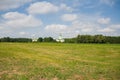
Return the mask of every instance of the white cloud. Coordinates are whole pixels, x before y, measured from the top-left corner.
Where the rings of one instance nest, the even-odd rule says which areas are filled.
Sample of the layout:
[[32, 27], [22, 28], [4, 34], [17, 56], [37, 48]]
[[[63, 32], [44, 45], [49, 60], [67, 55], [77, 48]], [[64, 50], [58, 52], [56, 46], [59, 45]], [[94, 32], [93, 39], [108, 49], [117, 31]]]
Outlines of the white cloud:
[[108, 25], [106, 28], [102, 28], [98, 30], [99, 32], [108, 33], [113, 33], [113, 35], [115, 31], [115, 33], [120, 30], [120, 24], [110, 24], [112, 25]]
[[76, 36], [76, 32], [73, 31], [75, 30], [71, 30], [70, 27], [66, 26], [68, 25], [58, 24], [50, 24], [52, 25], [47, 25], [45, 28], [45, 32], [48, 34], [45, 36], [51, 35], [57, 38], [61, 32], [61, 35], [62, 33], [63, 37], [73, 37], [74, 36], [75, 37]]
[[65, 14], [61, 16], [61, 19], [64, 21], [73, 21], [77, 19], [77, 15], [75, 14]]
[[47, 25], [45, 28], [45, 30], [49, 31], [58, 32], [62, 32], [66, 30], [67, 30], [67, 26], [66, 25], [56, 24], [50, 24], [52, 25]]
[[71, 12], [73, 11], [73, 9], [65, 4], [61, 4], [60, 7], [61, 10], [65, 10]]
[[7, 10], [17, 8], [25, 4], [26, 3], [33, 1], [31, 0], [11, 0], [13, 1], [9, 0], [0, 0], [0, 11], [1, 11], [5, 10], [3, 11]]
[[60, 9], [59, 8], [51, 3], [47, 2], [43, 1], [45, 2], [38, 2], [31, 4], [29, 8], [27, 9], [30, 14], [43, 14], [56, 12]]
[[[95, 23], [91, 22], [85, 22], [79, 21], [75, 21], [73, 22], [72, 23], [72, 27], [78, 29], [82, 30], [83, 28], [83, 31], [91, 30], [98, 29], [99, 27], [99, 25]], [[87, 30], [85, 30], [85, 29], [86, 29]]]
[[114, 32], [116, 30], [109, 28], [104, 28], [100, 30], [97, 31], [107, 33]]
[[91, 28], [85, 28], [80, 31], [84, 32], [92, 32], [94, 30]]
[[98, 23], [103, 24], [109, 24], [109, 23], [111, 19], [109, 18], [99, 18], [98, 21]]
[[22, 19], [28, 16], [24, 15], [26, 14], [22, 14], [17, 12], [9, 12], [5, 14], [4, 13], [3, 18], [6, 19], [11, 20], [18, 19]]
[[37, 35], [35, 34], [31, 34], [31, 37], [35, 37]]
[[3, 28], [3, 24], [0, 23], [0, 30], [4, 29]]
[[30, 27], [37, 27], [42, 25], [42, 24], [41, 20], [36, 19], [36, 18], [31, 15], [26, 15], [21, 13], [15, 12], [9, 12], [5, 14], [4, 13], [3, 18], [6, 20], [1, 24], [5, 24], [3, 25], [6, 26], [17, 28]]
[[100, 3], [105, 4], [111, 6], [115, 5], [114, 4], [114, 0], [100, 0]]
[[115, 25], [111, 25], [110, 28], [116, 29], [120, 29], [120, 24], [113, 24]]
[[19, 32], [20, 35], [24, 35], [28, 33], [25, 32]]
[[65, 11], [72, 12], [73, 10], [73, 9], [65, 4], [63, 4], [63, 3], [59, 5], [55, 5], [49, 2], [45, 1], [41, 2], [37, 2], [30, 5], [27, 10], [30, 14], [43, 14], [52, 13], [64, 10]]
[[0, 27], [0, 30], [4, 28], [2, 27]]

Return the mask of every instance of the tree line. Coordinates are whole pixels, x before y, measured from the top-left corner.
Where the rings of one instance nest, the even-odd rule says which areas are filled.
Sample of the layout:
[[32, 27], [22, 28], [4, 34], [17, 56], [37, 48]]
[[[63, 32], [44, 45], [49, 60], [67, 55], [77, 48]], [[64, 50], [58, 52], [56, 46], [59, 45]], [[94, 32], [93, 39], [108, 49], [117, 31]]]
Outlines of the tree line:
[[[120, 43], [120, 36], [110, 36], [96, 35], [78, 35], [77, 37], [71, 38], [65, 38], [65, 43]], [[0, 42], [32, 42], [34, 41], [30, 38], [17, 38], [3, 37], [5, 38], [0, 38]], [[44, 37], [46, 38], [39, 37], [36, 42], [56, 42], [56, 40], [51, 37]]]
[[38, 41], [33, 41], [33, 39], [29, 38], [14, 38], [6, 37], [2, 37], [4, 38], [0, 38], [0, 42], [55, 42], [55, 40], [51, 37], [46, 37], [44, 38], [40, 37], [36, 40]]
[[78, 35], [77, 37], [73, 38], [67, 38], [66, 37], [65, 42], [70, 43], [120, 43], [120, 36], [110, 36], [96, 35]]
[[32, 42], [32, 39], [28, 38], [16, 38], [4, 37], [5, 38], [0, 38], [0, 42]]

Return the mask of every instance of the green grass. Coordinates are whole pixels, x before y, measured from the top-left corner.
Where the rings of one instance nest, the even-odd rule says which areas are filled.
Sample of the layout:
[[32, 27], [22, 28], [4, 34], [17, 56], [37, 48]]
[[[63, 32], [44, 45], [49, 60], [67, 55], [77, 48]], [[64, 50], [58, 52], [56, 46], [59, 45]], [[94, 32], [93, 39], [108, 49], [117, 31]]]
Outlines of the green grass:
[[0, 43], [0, 80], [119, 80], [120, 78], [120, 44], [73, 44], [55, 43]]

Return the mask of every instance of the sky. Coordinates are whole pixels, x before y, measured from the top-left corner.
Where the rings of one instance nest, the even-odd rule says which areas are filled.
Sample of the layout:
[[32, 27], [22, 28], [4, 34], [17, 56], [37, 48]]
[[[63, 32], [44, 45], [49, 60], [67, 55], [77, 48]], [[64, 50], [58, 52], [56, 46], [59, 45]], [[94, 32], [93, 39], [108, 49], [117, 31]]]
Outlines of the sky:
[[120, 0], [0, 0], [0, 37], [8, 37], [6, 36], [13, 37], [24, 37], [31, 38], [36, 37], [34, 38], [43, 37], [47, 37], [52, 36], [50, 37], [56, 38], [60, 35], [58, 34], [62, 34], [63, 37], [68, 38], [75, 37], [79, 34], [84, 35], [88, 34], [91, 35], [101, 34], [107, 36], [120, 36]]

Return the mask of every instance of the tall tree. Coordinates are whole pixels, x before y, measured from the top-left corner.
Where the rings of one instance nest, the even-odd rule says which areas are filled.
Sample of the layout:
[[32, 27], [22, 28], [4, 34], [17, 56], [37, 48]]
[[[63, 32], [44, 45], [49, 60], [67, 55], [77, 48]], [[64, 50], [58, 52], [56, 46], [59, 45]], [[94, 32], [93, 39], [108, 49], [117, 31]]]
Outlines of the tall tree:
[[41, 37], [39, 37], [37, 41], [38, 42], [43, 42], [43, 38]]
[[54, 42], [54, 39], [51, 37], [45, 37], [44, 40], [44, 42]]

